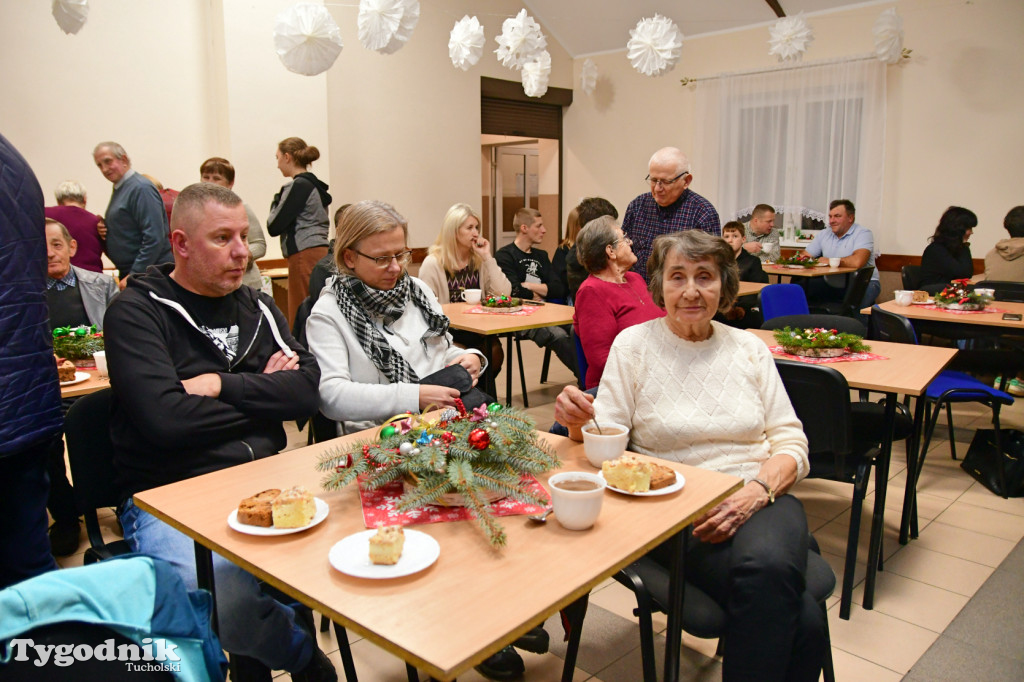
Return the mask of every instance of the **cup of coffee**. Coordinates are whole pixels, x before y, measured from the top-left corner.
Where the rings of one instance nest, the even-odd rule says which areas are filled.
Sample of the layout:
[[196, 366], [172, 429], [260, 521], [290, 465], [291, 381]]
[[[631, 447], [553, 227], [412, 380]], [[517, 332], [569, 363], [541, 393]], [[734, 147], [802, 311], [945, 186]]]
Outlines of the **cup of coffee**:
[[550, 477], [548, 482], [555, 517], [563, 527], [569, 530], [584, 530], [593, 526], [599, 516], [606, 486], [604, 480], [599, 475], [583, 472], [561, 472]]
[[462, 299], [467, 303], [472, 304], [478, 304], [481, 299], [481, 289], [465, 289], [461, 295]]
[[908, 306], [912, 304], [913, 298], [913, 290], [895, 290], [894, 295], [896, 304], [902, 306]]
[[626, 449], [629, 438], [629, 431], [625, 426], [609, 422], [598, 422], [599, 430], [592, 421], [582, 427], [584, 450], [587, 459], [594, 467], [601, 468], [603, 462], [616, 458], [623, 454]]
[[990, 299], [994, 299], [995, 290], [991, 288], [981, 288], [975, 287], [974, 292], [980, 296], [986, 297]]
[[828, 263], [830, 268], [839, 268], [841, 263], [841, 258], [831, 257], [833, 258], [828, 258]]
[[107, 377], [107, 362], [105, 356], [105, 351], [96, 351], [93, 355], [97, 370], [100, 377]]

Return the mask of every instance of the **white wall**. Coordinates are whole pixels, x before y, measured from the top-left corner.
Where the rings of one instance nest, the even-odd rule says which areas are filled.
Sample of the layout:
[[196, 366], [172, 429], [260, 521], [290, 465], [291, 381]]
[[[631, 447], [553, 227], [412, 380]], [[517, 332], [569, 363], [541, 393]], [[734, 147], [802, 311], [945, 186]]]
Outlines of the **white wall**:
[[[914, 50], [911, 60], [888, 68], [887, 101], [887, 140], [882, 225], [870, 225], [883, 252], [920, 255], [943, 210], [950, 205], [962, 205], [978, 213], [980, 224], [972, 240], [974, 256], [981, 257], [1003, 236], [1002, 218], [1011, 207], [1024, 203], [1019, 165], [1024, 155], [1024, 90], [1020, 86], [1020, 74], [1024, 72], [1024, 4], [1018, 0], [981, 0], [951, 3], [928, 0], [905, 0], [808, 17], [816, 35], [805, 60], [831, 59], [866, 53], [872, 49], [871, 28], [880, 12], [894, 5], [904, 20], [907, 47]], [[654, 150], [671, 144], [695, 153], [702, 126], [695, 119], [697, 85], [682, 87], [678, 79], [771, 66], [776, 61], [767, 55], [767, 27], [758, 28], [684, 41], [681, 63], [669, 75], [648, 79], [632, 70], [623, 52], [593, 56], [601, 74], [596, 92], [590, 97], [578, 90], [565, 118], [565, 197], [604, 195], [623, 212], [630, 199], [643, 191], [647, 160]], [[695, 158], [693, 189], [702, 192], [700, 158]], [[574, 60], [577, 79], [584, 61]]]

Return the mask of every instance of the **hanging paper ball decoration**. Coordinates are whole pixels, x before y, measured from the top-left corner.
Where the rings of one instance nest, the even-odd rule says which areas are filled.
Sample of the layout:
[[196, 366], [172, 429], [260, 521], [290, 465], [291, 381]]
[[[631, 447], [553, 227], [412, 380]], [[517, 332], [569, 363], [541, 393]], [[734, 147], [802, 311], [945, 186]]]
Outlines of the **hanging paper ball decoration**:
[[491, 402], [487, 407], [488, 412], [493, 413], [499, 412], [503, 409], [501, 404], [497, 402]]
[[52, 7], [52, 13], [59, 27], [67, 34], [77, 34], [86, 22], [89, 11], [88, 0], [53, 0]]
[[595, 89], [598, 75], [598, 70], [596, 65], [591, 58], [585, 60], [582, 68], [580, 78], [580, 87], [586, 95], [591, 95]]
[[539, 53], [546, 48], [546, 39], [537, 23], [523, 8], [515, 18], [506, 19], [503, 23], [502, 32], [496, 39], [498, 46], [495, 52], [499, 61], [503, 66], [516, 70], [521, 69], [523, 65], [535, 58]]
[[535, 59], [523, 65], [521, 73], [523, 86], [525, 94], [530, 97], [542, 97], [547, 91], [551, 67], [551, 61], [550, 54], [544, 49]]
[[483, 429], [473, 429], [468, 435], [467, 440], [468, 444], [475, 449], [480, 450], [486, 449], [490, 443], [490, 437], [487, 431]]
[[357, 20], [359, 41], [368, 49], [387, 54], [397, 51], [409, 38], [418, 21], [420, 10], [418, 0], [360, 0]]
[[776, 22], [770, 29], [769, 54], [778, 56], [779, 61], [797, 61], [801, 59], [809, 44], [813, 39], [812, 31], [802, 13], [794, 17], [785, 17]]
[[464, 71], [477, 64], [482, 54], [485, 41], [484, 29], [476, 17], [471, 17], [467, 15], [457, 22], [452, 29], [448, 46], [450, 58], [454, 66]]
[[413, 31], [418, 23], [420, 16], [420, 6], [418, 0], [408, 0], [406, 10], [403, 14], [398, 29], [386, 46], [379, 51], [383, 54], [392, 54], [400, 49], [411, 37]]
[[891, 8], [882, 12], [874, 24], [872, 31], [874, 42], [874, 53], [877, 59], [888, 64], [894, 64], [900, 61], [903, 54], [904, 35], [902, 18], [896, 12], [896, 8]]
[[285, 67], [292, 72], [310, 76], [324, 72], [332, 65], [344, 47], [338, 25], [324, 6], [308, 3], [299, 3], [282, 12], [275, 17], [274, 40], [275, 50]]
[[680, 59], [683, 36], [676, 23], [656, 13], [654, 17], [641, 19], [630, 33], [631, 37], [627, 44], [627, 56], [635, 70], [646, 76], [658, 76], [671, 70]]

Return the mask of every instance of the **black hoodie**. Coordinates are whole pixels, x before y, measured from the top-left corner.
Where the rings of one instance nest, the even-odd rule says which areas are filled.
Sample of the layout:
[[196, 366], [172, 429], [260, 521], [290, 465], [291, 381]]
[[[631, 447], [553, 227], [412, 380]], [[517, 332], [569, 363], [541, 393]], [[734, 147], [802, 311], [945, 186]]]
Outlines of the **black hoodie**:
[[[238, 352], [232, 361], [197, 327], [175, 294], [169, 275], [175, 265], [151, 266], [145, 274], [131, 278], [126, 288], [108, 308], [103, 324], [110, 379], [114, 395], [110, 429], [119, 483], [124, 498], [145, 489], [178, 481], [277, 453], [287, 444], [282, 421], [308, 417], [317, 411], [320, 370], [315, 359], [292, 338], [286, 321], [270, 297], [244, 285], [230, 295], [237, 300]], [[211, 372], [220, 374], [222, 388], [219, 398], [189, 395], [180, 380]], [[269, 357], [286, 347], [300, 356], [299, 369], [262, 374]]]
[[326, 246], [329, 227], [329, 220], [327, 209], [333, 199], [328, 192], [328, 186], [309, 171], [294, 175], [293, 180], [274, 196], [267, 225], [267, 229], [270, 235], [280, 237], [283, 256], [289, 256], [310, 248]]

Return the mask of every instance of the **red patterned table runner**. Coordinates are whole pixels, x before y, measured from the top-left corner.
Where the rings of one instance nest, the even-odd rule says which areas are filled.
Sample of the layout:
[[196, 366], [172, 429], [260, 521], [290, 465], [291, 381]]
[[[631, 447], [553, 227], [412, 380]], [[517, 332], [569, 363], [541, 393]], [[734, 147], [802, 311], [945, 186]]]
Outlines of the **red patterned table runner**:
[[531, 315], [541, 308], [539, 306], [525, 306], [520, 310], [513, 312], [502, 313], [494, 312], [494, 308], [486, 309], [482, 305], [478, 305], [464, 311], [465, 313], [476, 314], [516, 315], [521, 316]]

